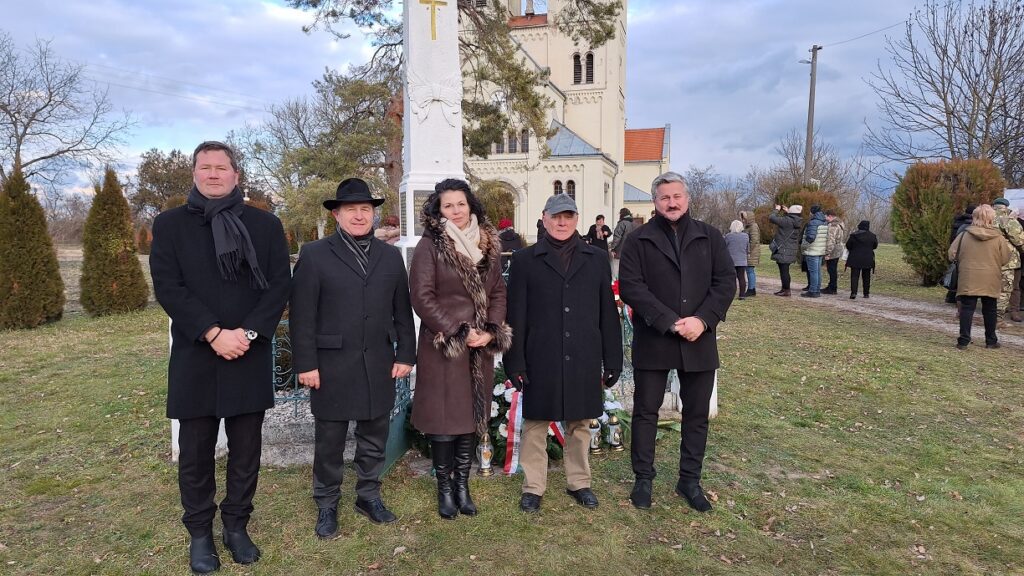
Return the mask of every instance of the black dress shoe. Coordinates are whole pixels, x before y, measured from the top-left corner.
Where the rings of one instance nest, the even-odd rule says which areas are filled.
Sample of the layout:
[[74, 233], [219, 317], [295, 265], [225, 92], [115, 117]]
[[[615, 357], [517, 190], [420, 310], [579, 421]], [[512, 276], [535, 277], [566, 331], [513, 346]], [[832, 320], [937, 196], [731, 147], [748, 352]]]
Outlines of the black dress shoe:
[[394, 514], [387, 509], [380, 498], [368, 501], [357, 499], [355, 502], [355, 511], [365, 516], [373, 523], [378, 524], [394, 522], [397, 518]]
[[520, 508], [523, 512], [532, 513], [536, 513], [540, 511], [542, 496], [530, 493], [524, 493], [521, 495]]
[[985, 345], [986, 349], [997, 349], [1001, 348], [1001, 344], [997, 342], [993, 343], [989, 343]]
[[569, 490], [567, 487], [566, 493], [573, 497], [581, 506], [591, 509], [597, 508], [599, 504], [598, 500], [590, 488], [583, 488], [576, 490]]
[[218, 570], [220, 566], [219, 557], [215, 545], [212, 533], [205, 534], [207, 535], [197, 537], [193, 536], [189, 545], [190, 567], [193, 573], [200, 574], [207, 574]]
[[232, 531], [225, 529], [223, 535], [223, 543], [230, 551], [233, 559], [235, 563], [246, 565], [257, 562], [261, 558], [261, 553], [257, 546], [251, 540], [245, 528], [241, 528], [243, 529]]
[[338, 535], [337, 509], [334, 506], [329, 508], [323, 508], [319, 509], [318, 517], [315, 528], [315, 532], [318, 538], [326, 540], [335, 539]]
[[712, 510], [712, 506], [706, 498], [702, 489], [698, 482], [694, 481], [685, 481], [680, 479], [677, 484], [675, 490], [677, 494], [681, 496], [686, 500], [690, 507], [699, 512], [708, 512]]
[[652, 481], [649, 479], [636, 479], [634, 486], [630, 495], [630, 499], [634, 507], [640, 509], [648, 509], [651, 507], [652, 495]]

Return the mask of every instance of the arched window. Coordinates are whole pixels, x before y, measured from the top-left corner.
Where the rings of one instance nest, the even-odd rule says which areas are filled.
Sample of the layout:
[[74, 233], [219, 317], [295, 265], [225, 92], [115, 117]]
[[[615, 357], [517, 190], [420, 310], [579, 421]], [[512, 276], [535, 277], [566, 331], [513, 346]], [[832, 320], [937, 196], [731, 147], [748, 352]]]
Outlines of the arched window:
[[529, 153], [529, 133], [527, 128], [522, 129], [520, 138], [521, 140], [521, 144], [520, 148], [522, 153]]
[[582, 69], [581, 56], [578, 54], [573, 54], [573, 83], [578, 84], [582, 83]]
[[514, 131], [510, 131], [508, 134], [508, 151], [511, 155], [517, 153], [517, 149], [518, 139]]
[[554, 182], [554, 194], [562, 194], [563, 192], [563, 188], [562, 183], [559, 179]]
[[565, 193], [569, 196], [574, 200], [576, 199], [576, 186], [574, 180], [568, 180], [566, 183]]
[[588, 52], [585, 59], [586, 67], [586, 83], [590, 84], [594, 82], [594, 56], [592, 52]]
[[500, 139], [495, 143], [495, 153], [498, 154], [504, 154], [504, 147], [505, 149], [504, 141], [502, 138], [498, 138]]

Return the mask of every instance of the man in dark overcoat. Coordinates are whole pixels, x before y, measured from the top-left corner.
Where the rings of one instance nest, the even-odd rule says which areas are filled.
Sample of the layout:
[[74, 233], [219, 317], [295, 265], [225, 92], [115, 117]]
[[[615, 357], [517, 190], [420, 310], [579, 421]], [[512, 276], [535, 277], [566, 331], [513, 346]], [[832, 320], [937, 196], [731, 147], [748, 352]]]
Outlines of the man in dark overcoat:
[[546, 487], [547, 465], [547, 429], [552, 421], [566, 422], [564, 460], [568, 494], [584, 507], [595, 508], [599, 503], [591, 488], [591, 474], [589, 464], [589, 422], [603, 414], [603, 385], [609, 387], [617, 381], [623, 365], [621, 327], [611, 287], [611, 273], [607, 253], [584, 242], [577, 234], [578, 213], [575, 200], [561, 193], [548, 199], [543, 214], [546, 236], [536, 244], [513, 255], [508, 294], [508, 321], [512, 329], [512, 346], [504, 356], [504, 366], [514, 385], [523, 392], [523, 418], [520, 463], [525, 471], [520, 506], [526, 512], [538, 512]]
[[286, 240], [280, 220], [268, 212], [246, 205], [238, 186], [238, 168], [233, 149], [220, 142], [203, 142], [192, 155], [194, 183], [186, 204], [162, 213], [154, 220], [150, 264], [156, 298], [171, 319], [172, 342], [169, 365], [167, 417], [180, 420], [179, 486], [184, 513], [182, 520], [191, 535], [190, 564], [195, 573], [211, 572], [220, 566], [212, 534], [216, 490], [214, 454], [220, 419], [224, 419], [229, 445], [225, 496], [219, 505], [224, 526], [223, 540], [236, 562], [246, 564], [258, 561], [260, 552], [246, 533], [260, 466], [262, 424], [265, 410], [274, 405], [272, 341], [287, 300], [290, 273]]
[[294, 271], [289, 318], [293, 350], [293, 364], [300, 383], [311, 388], [311, 409], [315, 419], [315, 448], [313, 472], [313, 497], [319, 510], [315, 531], [319, 538], [330, 539], [338, 534], [337, 512], [344, 461], [343, 454], [350, 421], [355, 421], [356, 450], [353, 461], [357, 476], [355, 510], [375, 523], [393, 522], [396, 518], [384, 505], [379, 489], [392, 408], [395, 402], [395, 379], [409, 376], [415, 361], [415, 335], [406, 268], [398, 249], [376, 238], [372, 229], [374, 208], [385, 200], [373, 197], [367, 184], [356, 177], [341, 181], [334, 198], [322, 202], [337, 222], [336, 234], [303, 246]]
[[620, 298], [633, 309], [634, 334], [632, 362], [635, 376], [634, 404], [632, 421], [631, 456], [635, 482], [630, 498], [635, 507], [645, 509], [651, 506], [652, 482], [655, 476], [654, 459], [658, 412], [664, 397], [669, 369], [676, 369], [679, 374], [683, 416], [680, 449], [679, 474], [676, 490], [697, 511], [709, 511], [711, 507], [699, 484], [707, 437], [709, 405], [719, 361], [715, 329], [724, 318], [736, 291], [735, 274], [724, 239], [718, 229], [690, 217], [688, 193], [684, 179], [677, 173], [669, 172], [657, 177], [652, 184], [652, 194], [656, 208], [656, 216], [630, 235], [623, 252], [620, 273]]

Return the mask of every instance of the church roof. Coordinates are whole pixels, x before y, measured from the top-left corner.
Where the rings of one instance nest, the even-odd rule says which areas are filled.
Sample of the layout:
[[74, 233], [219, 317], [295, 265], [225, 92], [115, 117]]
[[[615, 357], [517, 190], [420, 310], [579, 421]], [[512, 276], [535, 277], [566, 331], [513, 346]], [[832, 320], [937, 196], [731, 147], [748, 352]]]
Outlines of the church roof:
[[652, 198], [650, 193], [626, 182], [624, 185], [624, 202], [651, 202]]
[[660, 161], [668, 157], [669, 137], [669, 126], [663, 128], [641, 129], [626, 129], [625, 134], [625, 162], [633, 162]]
[[563, 156], [578, 156], [601, 155], [601, 152], [584, 140], [578, 135], [564, 125], [553, 119], [550, 127], [557, 131], [547, 142], [552, 157]]
[[521, 28], [541, 26], [546, 26], [548, 22], [548, 14], [533, 14], [531, 15], [514, 16], [509, 19], [509, 28]]

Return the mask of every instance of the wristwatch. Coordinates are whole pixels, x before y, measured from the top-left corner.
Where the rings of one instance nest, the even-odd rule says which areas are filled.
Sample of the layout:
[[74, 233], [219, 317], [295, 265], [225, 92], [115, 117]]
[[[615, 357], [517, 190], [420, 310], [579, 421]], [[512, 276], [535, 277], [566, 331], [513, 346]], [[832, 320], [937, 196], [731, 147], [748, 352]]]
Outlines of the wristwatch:
[[250, 341], [254, 341], [258, 337], [258, 333], [254, 330], [249, 329], [245, 329], [244, 332], [245, 337]]

